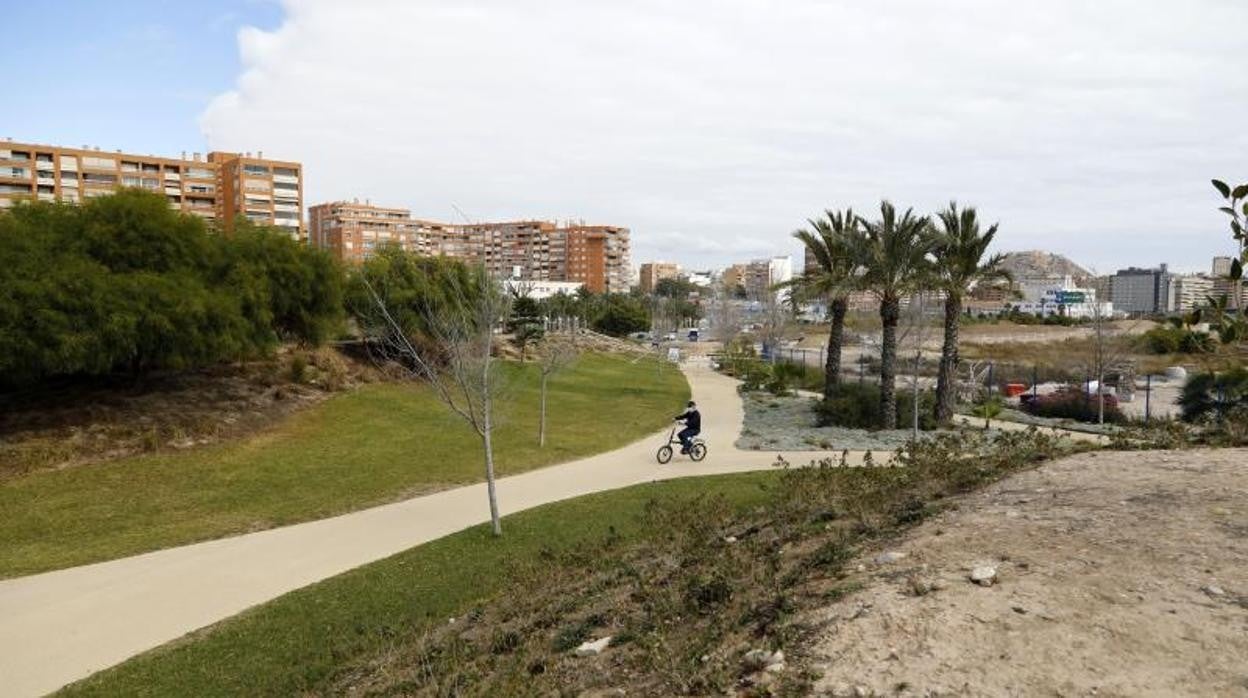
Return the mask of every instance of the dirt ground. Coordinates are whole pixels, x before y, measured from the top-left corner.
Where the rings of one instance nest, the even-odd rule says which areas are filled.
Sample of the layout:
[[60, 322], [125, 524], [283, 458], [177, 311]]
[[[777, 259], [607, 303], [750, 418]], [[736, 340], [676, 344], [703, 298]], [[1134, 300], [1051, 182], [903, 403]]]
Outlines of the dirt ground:
[[[327, 348], [313, 351], [282, 349], [271, 360], [217, 366], [193, 371], [147, 376], [140, 380], [122, 377], [54, 382], [20, 393], [0, 394], [0, 481], [35, 471], [76, 466], [161, 450], [190, 448], [254, 433], [328, 397], [333, 393], [379, 377], [377, 369]], [[296, 360], [304, 365], [294, 376]]]
[[[1058, 461], [1009, 479], [964, 499], [958, 508], [933, 517], [886, 550], [866, 555], [856, 575], [866, 587], [854, 596], [820, 611], [813, 620], [823, 628], [813, 650], [815, 670], [823, 672], [815, 693], [825, 695], [1090, 696], [1248, 696], [1248, 449], [1142, 452], [1093, 452]], [[984, 587], [969, 581], [970, 571], [981, 564], [995, 567], [997, 583]], [[898, 551], [906, 556], [892, 562], [878, 555]]]

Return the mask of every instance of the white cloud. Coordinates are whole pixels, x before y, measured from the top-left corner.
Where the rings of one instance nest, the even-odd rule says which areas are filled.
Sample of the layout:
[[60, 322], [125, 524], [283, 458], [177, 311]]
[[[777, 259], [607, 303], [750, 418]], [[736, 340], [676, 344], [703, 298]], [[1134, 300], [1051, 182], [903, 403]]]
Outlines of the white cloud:
[[208, 142], [216, 149], [256, 150], [305, 162], [308, 201], [357, 197], [411, 208], [418, 217], [453, 219], [456, 205], [475, 218], [556, 217], [626, 225], [634, 230], [634, 259], [670, 258], [693, 268], [795, 249], [787, 233], [827, 206], [871, 209], [882, 196], [927, 211], [952, 198], [978, 205], [985, 216], [1001, 220], [1004, 248], [1050, 248], [1102, 269], [1165, 261], [1200, 268], [1230, 244], [1208, 178], [1248, 179], [1243, 169], [1245, 96], [1248, 85], [1238, 28], [1248, 26], [1248, 6], [1233, 0], [1139, 1], [884, 0], [880, 2], [724, 0], [585, 2], [569, 0], [404, 1], [288, 0], [283, 25], [271, 32], [245, 27], [238, 36], [244, 70], [235, 89], [216, 98], [201, 118]]

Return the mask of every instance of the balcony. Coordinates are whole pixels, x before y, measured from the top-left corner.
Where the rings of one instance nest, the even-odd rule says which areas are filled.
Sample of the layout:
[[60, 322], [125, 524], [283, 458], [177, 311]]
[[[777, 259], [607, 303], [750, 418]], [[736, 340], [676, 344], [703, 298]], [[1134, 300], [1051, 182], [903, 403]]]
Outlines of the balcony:
[[166, 194], [175, 195], [180, 195], [182, 192], [180, 187], [176, 186], [168, 186], [163, 187]]
[[163, 176], [166, 181], [170, 181], [177, 182], [181, 180], [180, 174], [177, 172], [170, 172], [166, 171]]
[[274, 204], [274, 210], [279, 212], [283, 212], [298, 213], [300, 208], [297, 205], [281, 204]]
[[298, 185], [300, 179], [296, 176], [286, 175], [275, 175], [272, 176], [272, 181], [277, 184], [283, 184]]
[[46, 175], [46, 176], [41, 173], [36, 179], [36, 183], [39, 185], [48, 186], [54, 186], [56, 182], [54, 177], [50, 175]]

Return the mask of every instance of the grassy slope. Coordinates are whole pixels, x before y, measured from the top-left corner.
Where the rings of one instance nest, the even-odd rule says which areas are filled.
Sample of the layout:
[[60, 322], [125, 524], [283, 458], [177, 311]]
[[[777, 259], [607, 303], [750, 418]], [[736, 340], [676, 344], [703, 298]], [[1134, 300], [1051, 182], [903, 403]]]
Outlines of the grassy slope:
[[[254, 438], [190, 451], [129, 458], [98, 465], [32, 475], [0, 484], [0, 577], [20, 575], [124, 556], [155, 549], [327, 516], [417, 493], [480, 480], [483, 476], [476, 436], [426, 391], [404, 385], [376, 384], [333, 398]], [[499, 472], [504, 475], [615, 448], [662, 427], [688, 396], [688, 385], [677, 371], [667, 370], [658, 379], [652, 362], [633, 363], [615, 356], [587, 355], [572, 369], [553, 378], [550, 387], [547, 448], [537, 449], [537, 385], [535, 365], [529, 364], [512, 387], [495, 443]]]
[[429, 623], [442, 623], [487, 600], [510, 581], [509, 572], [537, 559], [547, 550], [561, 551], [612, 534], [631, 541], [665, 534], [664, 530], [644, 529], [639, 514], [653, 499], [684, 497], [707, 493], [721, 494], [734, 505], [747, 506], [763, 502], [775, 473], [752, 473], [652, 483], [553, 504], [507, 517], [505, 537], [494, 539], [483, 525], [416, 548], [284, 596], [195, 635], [136, 658], [66, 689], [66, 695], [232, 696], [237, 695], [293, 695], [325, 687], [343, 667], [384, 650], [396, 635]]

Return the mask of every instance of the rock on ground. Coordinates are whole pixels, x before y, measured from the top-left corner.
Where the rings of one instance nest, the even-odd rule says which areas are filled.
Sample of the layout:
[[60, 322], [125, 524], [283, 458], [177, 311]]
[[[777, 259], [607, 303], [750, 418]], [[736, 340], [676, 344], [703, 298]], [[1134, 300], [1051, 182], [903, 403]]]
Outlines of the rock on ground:
[[[1016, 476], [962, 499], [960, 506], [930, 519], [893, 544], [909, 554], [888, 566], [866, 565], [853, 577], [867, 585], [864, 590], [807, 618], [821, 627], [811, 662], [827, 667], [814, 692], [842, 696], [848, 687], [865, 687], [870, 695], [1248, 696], [1248, 449], [1165, 452], [1095, 452], [1064, 459]], [[972, 569], [990, 559], [1000, 575], [988, 590], [967, 581]], [[919, 577], [945, 583], [916, 594], [911, 581]]]

